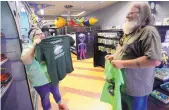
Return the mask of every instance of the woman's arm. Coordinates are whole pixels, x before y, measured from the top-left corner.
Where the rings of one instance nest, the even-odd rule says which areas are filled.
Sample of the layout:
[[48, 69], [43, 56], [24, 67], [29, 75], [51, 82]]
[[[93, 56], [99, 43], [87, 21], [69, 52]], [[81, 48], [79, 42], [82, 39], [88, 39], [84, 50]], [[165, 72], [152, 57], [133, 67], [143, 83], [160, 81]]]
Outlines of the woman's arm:
[[35, 40], [34, 38], [33, 45], [29, 50], [29, 51], [24, 54], [21, 58], [22, 62], [25, 64], [31, 64], [34, 57], [35, 51], [35, 47], [37, 43], [38, 45], [41, 41], [41, 39], [40, 38], [36, 38]]
[[30, 48], [28, 52], [24, 53], [26, 54], [22, 56], [21, 59], [24, 64], [31, 64], [34, 57], [35, 51], [35, 46], [34, 46]]

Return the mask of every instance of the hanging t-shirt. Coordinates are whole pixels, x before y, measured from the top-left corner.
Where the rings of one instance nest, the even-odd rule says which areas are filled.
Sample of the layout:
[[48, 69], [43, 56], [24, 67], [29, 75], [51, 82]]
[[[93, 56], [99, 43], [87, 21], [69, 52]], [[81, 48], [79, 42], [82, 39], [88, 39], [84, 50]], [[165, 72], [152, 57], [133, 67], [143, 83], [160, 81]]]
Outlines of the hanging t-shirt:
[[[35, 60], [35, 58], [33, 59], [31, 64], [27, 64], [25, 65], [27, 76], [32, 86], [35, 87], [44, 85], [50, 83], [51, 81], [47, 72], [47, 70], [46, 66], [44, 62], [40, 62], [39, 64], [39, 62]], [[31, 47], [32, 49], [32, 44], [27, 45], [23, 50], [22, 53], [21, 57], [22, 56], [23, 56], [28, 52]]]
[[[110, 62], [111, 61], [106, 60], [105, 63], [105, 68], [104, 73], [106, 81], [103, 88], [102, 94], [100, 100], [104, 102], [108, 103], [112, 105], [112, 110], [122, 110], [121, 103], [120, 87], [121, 84], [124, 84], [122, 73], [120, 70], [121, 69], [118, 69], [114, 68]], [[115, 82], [113, 84], [109, 82], [111, 81]], [[113, 91], [112, 91], [109, 89], [113, 89]]]
[[36, 59], [39, 61], [45, 61], [47, 65], [47, 69], [51, 80], [52, 84], [56, 84], [65, 77], [67, 73], [71, 73], [73, 71], [73, 67], [72, 62], [70, 48], [69, 38], [66, 36], [60, 36], [58, 37], [53, 37], [42, 40], [40, 44], [37, 45], [35, 51]]

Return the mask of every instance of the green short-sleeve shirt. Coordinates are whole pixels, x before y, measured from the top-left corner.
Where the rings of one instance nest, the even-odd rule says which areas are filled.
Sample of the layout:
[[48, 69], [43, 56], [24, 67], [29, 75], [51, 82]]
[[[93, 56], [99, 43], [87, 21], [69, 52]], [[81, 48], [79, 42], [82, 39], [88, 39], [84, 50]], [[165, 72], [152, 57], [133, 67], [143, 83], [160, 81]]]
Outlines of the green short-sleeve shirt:
[[100, 100], [107, 103], [111, 104], [113, 109], [111, 110], [122, 110], [121, 102], [120, 87], [123, 83], [124, 84], [122, 73], [120, 70], [121, 69], [117, 69], [113, 67], [111, 63], [107, 60], [105, 62], [105, 69], [104, 71], [105, 79], [111, 80], [109, 79], [114, 79], [115, 86], [114, 89], [114, 95], [110, 95], [109, 91], [110, 83], [109, 83], [106, 81], [104, 85]]
[[[39, 63], [39, 62], [35, 60], [35, 57], [32, 61], [32, 63], [28, 65], [25, 65], [27, 76], [30, 82], [33, 87], [41, 86], [51, 82], [49, 76], [47, 72], [47, 70], [45, 62], [43, 62]], [[31, 47], [32, 49], [32, 45], [30, 44], [31, 45], [26, 45], [28, 46], [24, 48], [22, 52], [22, 56], [23, 56], [28, 52]]]

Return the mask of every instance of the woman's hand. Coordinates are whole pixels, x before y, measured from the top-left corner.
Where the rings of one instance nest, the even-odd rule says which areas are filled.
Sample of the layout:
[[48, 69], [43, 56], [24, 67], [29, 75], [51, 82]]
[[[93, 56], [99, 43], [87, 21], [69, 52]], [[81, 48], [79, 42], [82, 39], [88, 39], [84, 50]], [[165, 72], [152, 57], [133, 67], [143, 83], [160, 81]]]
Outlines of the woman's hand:
[[41, 39], [39, 38], [35, 38], [33, 41], [33, 45], [35, 46], [41, 42]]

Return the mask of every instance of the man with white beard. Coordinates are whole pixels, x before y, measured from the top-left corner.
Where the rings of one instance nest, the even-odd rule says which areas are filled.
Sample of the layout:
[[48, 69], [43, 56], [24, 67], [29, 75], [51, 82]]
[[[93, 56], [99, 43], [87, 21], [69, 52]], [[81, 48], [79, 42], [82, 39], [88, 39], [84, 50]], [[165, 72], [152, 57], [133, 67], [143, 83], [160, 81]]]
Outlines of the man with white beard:
[[[147, 102], [149, 94], [152, 92], [154, 80], [154, 72], [155, 74], [154, 68], [159, 65], [160, 65], [161, 61], [161, 39], [157, 30], [152, 26], [151, 25], [151, 11], [147, 3], [135, 3], [130, 7], [129, 12], [126, 17], [126, 19], [125, 23], [123, 27], [124, 35], [121, 39], [119, 43], [115, 53], [112, 55], [106, 55], [105, 58], [106, 60], [110, 60], [112, 65], [116, 68], [122, 69], [124, 72], [124, 76], [125, 86], [124, 91], [122, 94], [122, 101], [126, 102], [128, 106], [128, 109], [137, 110], [147, 110]], [[127, 108], [123, 108], [123, 110], [127, 110]]]

